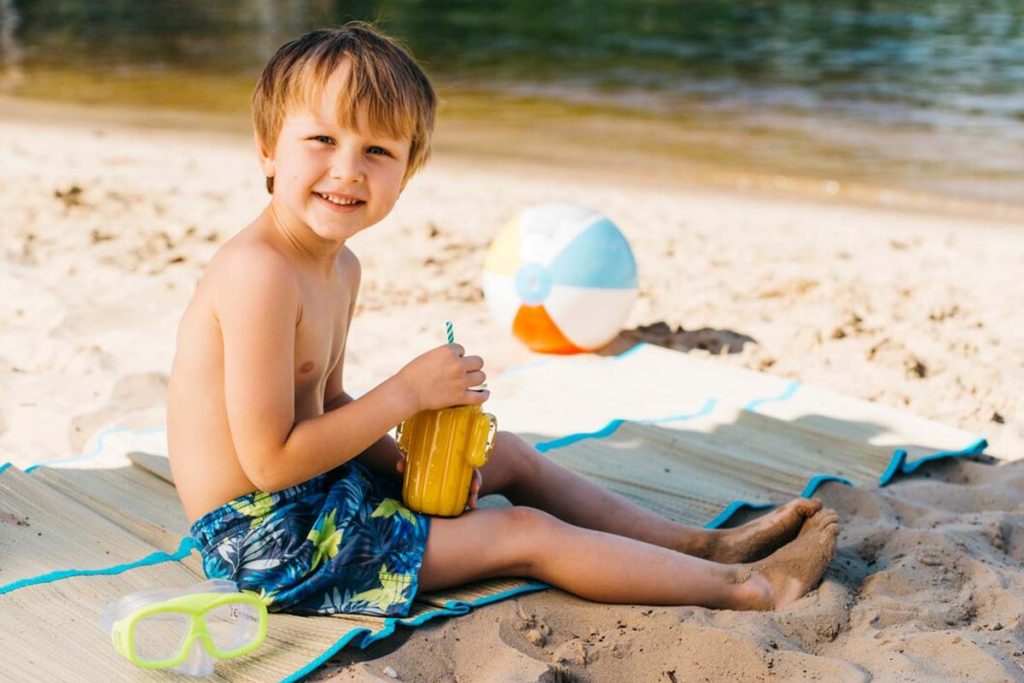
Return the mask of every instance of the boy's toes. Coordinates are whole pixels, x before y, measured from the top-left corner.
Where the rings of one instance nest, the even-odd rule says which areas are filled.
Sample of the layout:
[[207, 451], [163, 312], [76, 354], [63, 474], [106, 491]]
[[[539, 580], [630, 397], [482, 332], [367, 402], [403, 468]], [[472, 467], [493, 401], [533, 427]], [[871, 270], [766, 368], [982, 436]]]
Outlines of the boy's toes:
[[832, 509], [825, 508], [821, 510], [808, 519], [801, 530], [800, 535], [807, 533], [828, 533], [834, 535], [838, 534], [839, 528], [839, 520], [838, 513]]
[[797, 500], [796, 509], [805, 517], [811, 517], [822, 509], [822, 501], [815, 499], [801, 498]]

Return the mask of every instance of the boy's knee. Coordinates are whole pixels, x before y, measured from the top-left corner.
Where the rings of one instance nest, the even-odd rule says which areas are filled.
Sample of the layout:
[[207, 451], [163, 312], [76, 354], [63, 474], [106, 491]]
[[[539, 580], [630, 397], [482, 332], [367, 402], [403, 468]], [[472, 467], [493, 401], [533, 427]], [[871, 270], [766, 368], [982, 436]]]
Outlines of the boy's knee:
[[544, 528], [558, 523], [557, 518], [539, 509], [527, 506], [519, 506], [517, 505], [507, 509], [512, 525], [515, 530], [529, 533], [540, 531]]
[[503, 511], [508, 515], [509, 529], [509, 539], [517, 550], [515, 554], [520, 570], [529, 574], [529, 570], [540, 557], [541, 549], [545, 546], [545, 542], [557, 529], [563, 523], [553, 516], [541, 510], [526, 506], [514, 506]]
[[518, 444], [517, 442], [521, 440], [518, 436], [511, 432], [498, 430], [495, 436], [494, 448], [496, 452], [511, 452], [518, 449]]
[[536, 474], [539, 465], [538, 461], [539, 455], [536, 450], [515, 433], [504, 431], [498, 431], [495, 437], [494, 453], [501, 453], [500, 457], [506, 460], [505, 465], [511, 472], [513, 481], [521, 481]]

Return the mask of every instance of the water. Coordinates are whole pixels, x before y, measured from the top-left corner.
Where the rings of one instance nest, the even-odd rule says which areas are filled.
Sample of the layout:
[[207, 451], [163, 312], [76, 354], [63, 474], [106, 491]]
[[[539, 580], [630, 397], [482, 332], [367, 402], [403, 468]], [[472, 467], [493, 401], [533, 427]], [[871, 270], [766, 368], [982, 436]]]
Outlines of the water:
[[658, 122], [649, 130], [690, 140], [675, 151], [699, 167], [865, 183], [995, 203], [1024, 203], [1024, 4], [1014, 0], [877, 0], [751, 0], [508, 2], [433, 1], [355, 2], [244, 0], [158, 0], [135, 4], [126, 0], [0, 0], [0, 86], [8, 93], [65, 97], [86, 101], [132, 101], [219, 111], [244, 111], [253, 80], [269, 55], [282, 43], [308, 29], [354, 18], [372, 20], [410, 46], [452, 104], [452, 117], [468, 112], [467, 95], [500, 96], [503, 119], [537, 116], [536, 102], [566, 103], [567, 111], [599, 110]]

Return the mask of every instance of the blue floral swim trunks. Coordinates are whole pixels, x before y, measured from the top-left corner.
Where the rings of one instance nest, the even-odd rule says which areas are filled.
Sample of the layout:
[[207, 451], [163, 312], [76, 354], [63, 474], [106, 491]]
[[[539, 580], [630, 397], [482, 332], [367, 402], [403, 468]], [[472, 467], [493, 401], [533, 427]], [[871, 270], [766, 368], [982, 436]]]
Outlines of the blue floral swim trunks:
[[235, 580], [240, 589], [259, 592], [270, 610], [302, 614], [354, 613], [384, 616], [406, 616], [417, 591], [418, 577], [429, 532], [430, 518], [406, 509], [401, 503], [401, 482], [374, 475], [360, 463], [350, 461], [338, 468], [276, 493], [256, 492], [239, 497], [207, 513], [190, 527], [201, 554], [206, 577]]

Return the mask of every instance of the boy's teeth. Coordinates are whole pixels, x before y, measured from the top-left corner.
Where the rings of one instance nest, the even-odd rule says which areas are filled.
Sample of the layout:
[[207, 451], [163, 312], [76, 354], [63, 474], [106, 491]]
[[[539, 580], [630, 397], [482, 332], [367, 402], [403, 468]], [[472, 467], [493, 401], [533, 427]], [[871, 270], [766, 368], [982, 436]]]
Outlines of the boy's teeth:
[[353, 205], [361, 202], [361, 200], [357, 200], [339, 199], [321, 193], [317, 193], [318, 196], [331, 202], [336, 204], [343, 205]]

